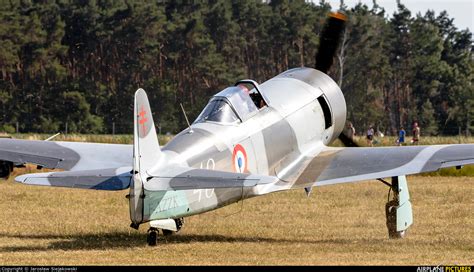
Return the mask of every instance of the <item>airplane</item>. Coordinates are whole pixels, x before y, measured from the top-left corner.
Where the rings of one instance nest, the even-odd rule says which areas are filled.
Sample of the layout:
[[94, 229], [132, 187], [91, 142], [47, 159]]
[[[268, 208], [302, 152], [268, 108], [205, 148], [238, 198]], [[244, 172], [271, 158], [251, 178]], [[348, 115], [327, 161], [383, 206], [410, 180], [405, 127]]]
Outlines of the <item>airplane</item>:
[[[0, 139], [0, 176], [7, 179], [14, 167], [23, 167], [26, 163], [35, 164], [40, 168], [61, 169], [66, 171], [25, 174], [15, 177], [16, 181], [24, 184], [102, 190], [129, 190], [128, 198], [131, 227], [135, 229], [148, 221], [150, 226], [146, 236], [148, 245], [157, 245], [157, 234], [169, 235], [178, 232], [183, 226], [185, 217], [203, 213], [254, 197], [292, 189], [304, 190], [308, 197], [313, 187], [370, 180], [378, 180], [389, 187], [389, 199], [385, 206], [387, 227], [389, 238], [403, 238], [413, 222], [413, 217], [406, 175], [434, 171], [448, 167], [459, 167], [474, 163], [474, 144], [389, 147], [359, 147], [342, 132], [346, 122], [346, 105], [344, 95], [336, 82], [327, 75], [348, 17], [343, 12], [332, 12], [323, 28], [315, 68], [303, 67], [288, 70], [260, 84], [250, 79], [241, 80], [214, 95], [194, 122], [160, 148], [149, 102], [144, 89], [137, 89], [134, 99], [134, 132], [133, 145], [9, 139]], [[329, 147], [338, 137], [346, 147]]]

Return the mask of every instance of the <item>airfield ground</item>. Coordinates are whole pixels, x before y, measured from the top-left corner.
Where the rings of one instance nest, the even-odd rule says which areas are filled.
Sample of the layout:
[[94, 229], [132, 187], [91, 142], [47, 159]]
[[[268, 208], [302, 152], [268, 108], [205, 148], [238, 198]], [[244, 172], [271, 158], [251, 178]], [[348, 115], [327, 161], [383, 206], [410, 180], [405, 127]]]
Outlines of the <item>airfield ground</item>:
[[388, 240], [385, 222], [384, 207], [388, 191], [386, 186], [376, 181], [372, 181], [315, 188], [308, 199], [302, 190], [277, 193], [244, 201], [212, 212], [187, 218], [184, 227], [178, 235], [165, 238], [160, 236], [157, 247], [149, 247], [146, 243], [147, 225], [141, 226], [139, 232], [130, 228], [127, 202], [125, 198], [127, 191], [111, 192], [28, 186], [10, 180], [0, 183], [0, 264], [5, 265], [237, 265], [308, 265], [321, 264], [337, 265], [399, 264], [406, 265], [474, 264], [474, 177], [428, 177], [417, 176], [408, 178], [414, 214], [414, 224], [404, 240]]

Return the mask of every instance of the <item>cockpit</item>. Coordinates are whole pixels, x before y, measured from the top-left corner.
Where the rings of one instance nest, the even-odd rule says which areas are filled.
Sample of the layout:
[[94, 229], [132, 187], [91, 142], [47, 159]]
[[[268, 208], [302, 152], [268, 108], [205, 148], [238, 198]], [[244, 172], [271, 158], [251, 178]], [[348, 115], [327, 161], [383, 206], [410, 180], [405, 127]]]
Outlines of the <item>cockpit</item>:
[[[212, 122], [224, 124], [232, 124], [245, 121], [257, 113], [259, 109], [266, 106], [265, 100], [263, 98], [258, 89], [258, 85], [256, 82], [249, 80], [244, 80], [236, 83], [235, 86], [226, 88], [212, 97], [209, 102], [194, 123], [208, 122]], [[249, 89], [249, 85], [254, 88]]]

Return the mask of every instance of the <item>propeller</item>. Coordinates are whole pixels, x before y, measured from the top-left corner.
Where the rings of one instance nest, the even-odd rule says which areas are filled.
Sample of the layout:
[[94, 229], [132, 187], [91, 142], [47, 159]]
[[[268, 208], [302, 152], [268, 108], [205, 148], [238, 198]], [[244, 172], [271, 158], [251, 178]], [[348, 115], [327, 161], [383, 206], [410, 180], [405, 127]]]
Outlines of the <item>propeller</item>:
[[343, 12], [338, 11], [338, 12], [329, 14], [329, 17], [324, 26], [320, 38], [319, 46], [318, 51], [316, 55], [316, 69], [321, 71], [327, 73], [332, 65], [335, 54], [340, 42], [342, 34], [344, 33], [347, 17]]
[[[347, 17], [341, 10], [336, 12], [331, 12], [327, 21], [323, 28], [320, 38], [319, 47], [317, 53], [315, 57], [316, 63], [315, 68], [318, 70], [327, 74], [327, 73], [331, 67], [342, 36], [345, 30], [346, 20], [347, 22]], [[347, 136], [344, 132], [346, 127], [339, 136], [339, 140], [347, 147], [358, 147], [359, 145], [354, 142], [351, 138]]]

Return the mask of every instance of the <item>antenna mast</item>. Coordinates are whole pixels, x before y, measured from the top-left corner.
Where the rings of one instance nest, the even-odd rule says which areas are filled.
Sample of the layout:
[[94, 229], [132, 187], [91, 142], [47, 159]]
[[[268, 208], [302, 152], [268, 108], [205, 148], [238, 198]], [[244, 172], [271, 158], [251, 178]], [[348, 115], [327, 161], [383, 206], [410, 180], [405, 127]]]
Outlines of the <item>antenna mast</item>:
[[185, 118], [189, 128], [188, 134], [189, 132], [190, 134], [194, 132], [191, 127], [185, 111], [183, 106], [181, 102], [180, 104], [181, 108], [183, 112]]

